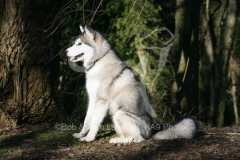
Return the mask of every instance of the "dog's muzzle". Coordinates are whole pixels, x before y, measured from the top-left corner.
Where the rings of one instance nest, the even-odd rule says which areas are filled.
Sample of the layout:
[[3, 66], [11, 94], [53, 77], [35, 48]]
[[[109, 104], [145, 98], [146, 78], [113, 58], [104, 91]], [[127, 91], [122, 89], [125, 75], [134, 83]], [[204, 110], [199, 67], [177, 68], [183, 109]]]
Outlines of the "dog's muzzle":
[[72, 61], [76, 60], [84, 55], [84, 53], [82, 53], [76, 56], [70, 57], [69, 56], [70, 59], [68, 60]]

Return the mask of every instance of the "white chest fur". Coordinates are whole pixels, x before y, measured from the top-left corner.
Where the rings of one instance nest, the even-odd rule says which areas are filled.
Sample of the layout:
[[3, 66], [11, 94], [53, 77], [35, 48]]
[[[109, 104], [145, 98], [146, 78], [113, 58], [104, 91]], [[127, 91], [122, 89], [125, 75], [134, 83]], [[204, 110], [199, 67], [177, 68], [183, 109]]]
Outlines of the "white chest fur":
[[86, 90], [87, 88], [89, 98], [93, 100], [94, 98], [96, 101], [97, 92], [99, 88], [101, 80], [101, 77], [99, 73], [100, 73], [100, 67], [96, 66], [96, 67], [94, 66], [88, 73], [87, 71], [86, 78]]
[[100, 85], [100, 81], [97, 79], [92, 78], [88, 78], [86, 84], [87, 92], [88, 90], [88, 95], [90, 99], [93, 98], [95, 99], [96, 97], [97, 91]]

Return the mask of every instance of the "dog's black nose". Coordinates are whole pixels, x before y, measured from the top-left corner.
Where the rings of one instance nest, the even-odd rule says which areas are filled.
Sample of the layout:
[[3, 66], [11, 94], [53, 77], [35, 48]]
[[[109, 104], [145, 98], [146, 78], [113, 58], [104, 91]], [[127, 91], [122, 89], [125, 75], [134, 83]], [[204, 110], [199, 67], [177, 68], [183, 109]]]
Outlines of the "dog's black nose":
[[65, 52], [66, 53], [69, 51], [66, 49]]

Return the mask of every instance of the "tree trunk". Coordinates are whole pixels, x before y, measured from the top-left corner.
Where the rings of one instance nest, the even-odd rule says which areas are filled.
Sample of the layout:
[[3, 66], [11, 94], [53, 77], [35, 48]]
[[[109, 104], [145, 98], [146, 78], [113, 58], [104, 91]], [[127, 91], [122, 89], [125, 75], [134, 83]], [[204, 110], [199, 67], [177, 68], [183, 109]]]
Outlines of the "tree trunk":
[[57, 36], [53, 34], [56, 24], [55, 17], [57, 7], [61, 5], [54, 1], [36, 1], [24, 0], [22, 1], [6, 0], [0, 5], [2, 5], [0, 33], [1, 40], [0, 49], [0, 61], [2, 61], [0, 71], [0, 96], [1, 94], [0, 115], [5, 123], [0, 123], [13, 126], [25, 122], [33, 122], [33, 123], [56, 117], [56, 103], [53, 95], [57, 80], [58, 66], [58, 58], [53, 58], [58, 52], [57, 43]]
[[207, 2], [201, 13], [202, 13], [201, 39], [204, 43], [203, 51], [206, 52], [202, 54], [201, 59], [200, 81], [201, 87], [200, 91], [201, 97], [201, 101], [200, 108], [203, 109], [210, 108], [208, 113], [208, 123], [212, 124], [216, 126], [223, 126], [225, 123], [225, 117], [226, 101], [227, 91], [229, 87], [227, 77], [229, 65], [230, 52], [233, 42], [232, 40], [236, 18], [237, 5], [235, 0], [216, 1], [211, 1], [207, 0]]
[[199, 57], [198, 42], [198, 36], [199, 16], [200, 12], [201, 0], [194, 1], [188, 0], [177, 0], [177, 9], [175, 15], [175, 29], [174, 48], [175, 62], [174, 66], [175, 74], [175, 80], [172, 86], [172, 99], [177, 100], [178, 104], [181, 108], [182, 111], [188, 114], [195, 115], [197, 114], [198, 100], [198, 61]]
[[237, 0], [230, 0], [228, 1], [228, 5], [227, 14], [225, 20], [225, 27], [222, 39], [222, 48], [220, 48], [220, 52], [221, 56], [220, 61], [220, 67], [222, 67], [222, 82], [221, 89], [222, 87], [220, 98], [219, 110], [218, 119], [218, 126], [224, 126], [225, 122], [224, 124], [226, 98], [226, 91], [227, 91], [229, 87], [227, 81], [228, 81], [227, 77], [228, 73], [230, 54], [231, 49], [233, 45], [233, 40], [234, 36], [233, 34], [235, 30], [236, 19], [237, 15]]
[[[235, 122], [238, 126], [239, 123], [239, 114], [237, 96], [237, 92], [238, 88], [237, 84], [239, 83], [240, 73], [240, 55], [238, 51], [239, 51], [239, 40], [240, 36], [239, 32], [240, 28], [240, 13], [238, 10], [238, 17], [237, 23], [235, 27], [234, 38], [234, 43], [231, 48], [230, 54], [229, 65], [228, 78], [230, 78], [231, 82], [230, 90], [232, 97], [233, 111], [234, 109]], [[237, 7], [240, 7], [240, 4], [239, 1]]]

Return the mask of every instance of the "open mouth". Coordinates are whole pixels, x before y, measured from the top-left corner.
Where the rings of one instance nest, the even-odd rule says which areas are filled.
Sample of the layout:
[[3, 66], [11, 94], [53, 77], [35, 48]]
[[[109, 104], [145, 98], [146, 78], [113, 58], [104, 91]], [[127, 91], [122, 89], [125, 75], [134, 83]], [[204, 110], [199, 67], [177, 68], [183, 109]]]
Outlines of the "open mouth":
[[78, 55], [73, 57], [70, 57], [70, 60], [71, 62], [74, 61], [83, 56], [84, 53], [82, 53]]

